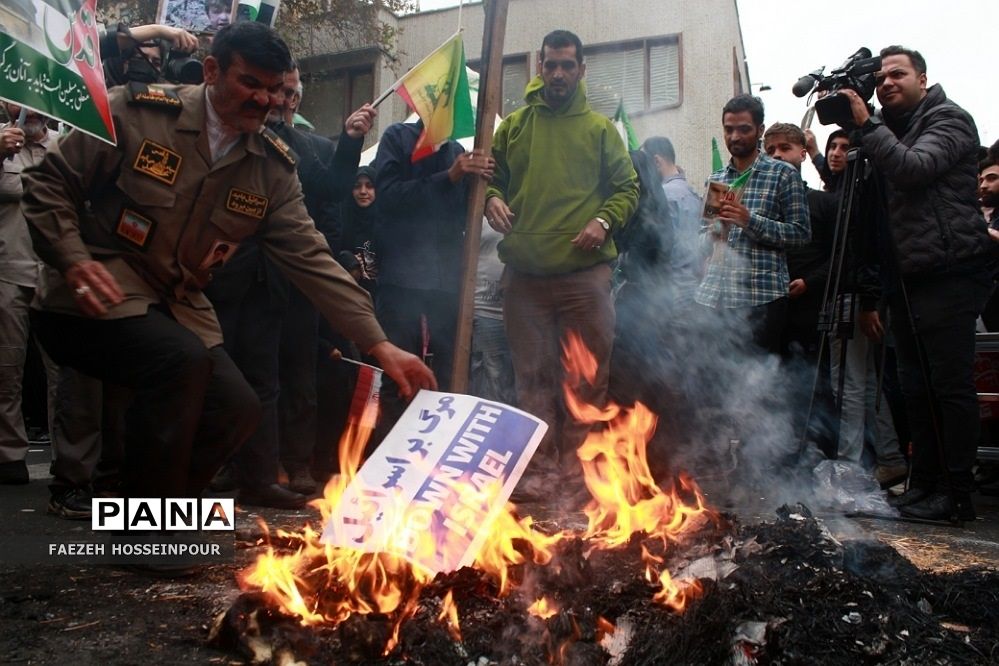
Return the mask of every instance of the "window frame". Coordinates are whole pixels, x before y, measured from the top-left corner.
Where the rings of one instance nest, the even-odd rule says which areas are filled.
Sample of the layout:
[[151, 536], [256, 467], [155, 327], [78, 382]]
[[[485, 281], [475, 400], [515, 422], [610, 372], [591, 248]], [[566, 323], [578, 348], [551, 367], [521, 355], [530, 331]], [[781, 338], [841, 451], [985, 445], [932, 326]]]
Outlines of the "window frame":
[[[644, 72], [643, 91], [644, 102], [645, 106], [639, 110], [627, 109], [628, 116], [633, 118], [681, 107], [684, 101], [684, 75], [683, 36], [681, 32], [665, 35], [584, 46], [583, 53], [588, 68], [590, 55], [598, 55], [603, 52], [608, 52], [639, 47], [643, 49]], [[651, 47], [665, 45], [675, 43], [677, 48], [677, 71], [678, 81], [676, 102], [651, 106], [650, 101], [652, 80], [651, 65]]]
[[[523, 53], [504, 54], [501, 65], [499, 97], [502, 103], [504, 99], [503, 70], [507, 65], [516, 64], [519, 62], [525, 66], [526, 78], [528, 83], [534, 78], [535, 74], [533, 69], [534, 63], [532, 59], [534, 56], [533, 52], [521, 52]], [[481, 69], [482, 61], [481, 59], [466, 60], [466, 66], [480, 74], [480, 78], [482, 73]], [[504, 119], [508, 114], [501, 114]], [[520, 95], [524, 92], [520, 90]]]
[[[375, 90], [376, 80], [376, 67], [374, 63], [369, 64], [353, 65], [320, 71], [302, 73], [303, 95], [304, 99], [310, 99], [309, 88], [310, 84], [330, 82], [341, 77], [345, 79], [344, 107], [341, 111], [344, 123], [351, 112], [357, 109], [363, 101], [356, 104], [353, 99], [355, 78], [366, 74], [371, 76], [372, 84], [372, 97], [378, 94]], [[337, 140], [342, 136], [344, 128], [341, 122], [339, 133], [327, 135], [333, 140]], [[301, 112], [301, 103], [299, 109]]]

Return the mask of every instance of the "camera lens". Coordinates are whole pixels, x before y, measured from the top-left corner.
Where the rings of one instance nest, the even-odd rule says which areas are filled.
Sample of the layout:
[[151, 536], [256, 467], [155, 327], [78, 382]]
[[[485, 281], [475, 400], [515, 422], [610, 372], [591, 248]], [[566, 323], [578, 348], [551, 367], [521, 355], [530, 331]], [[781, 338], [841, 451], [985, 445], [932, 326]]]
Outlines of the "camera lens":
[[169, 80], [177, 83], [186, 84], [198, 84], [202, 83], [204, 79], [202, 62], [185, 55], [175, 56], [172, 52], [170, 57], [164, 68], [165, 77]]

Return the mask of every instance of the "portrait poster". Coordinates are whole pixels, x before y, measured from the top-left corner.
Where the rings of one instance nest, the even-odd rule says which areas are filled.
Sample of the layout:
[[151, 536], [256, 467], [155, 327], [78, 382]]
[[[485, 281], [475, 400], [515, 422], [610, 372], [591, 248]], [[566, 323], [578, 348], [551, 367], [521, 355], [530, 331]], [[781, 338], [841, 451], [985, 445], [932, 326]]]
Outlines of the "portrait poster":
[[206, 33], [213, 33], [235, 20], [236, 10], [236, 0], [159, 0], [157, 15], [157, 22], [163, 24], [184, 29], [195, 34]]

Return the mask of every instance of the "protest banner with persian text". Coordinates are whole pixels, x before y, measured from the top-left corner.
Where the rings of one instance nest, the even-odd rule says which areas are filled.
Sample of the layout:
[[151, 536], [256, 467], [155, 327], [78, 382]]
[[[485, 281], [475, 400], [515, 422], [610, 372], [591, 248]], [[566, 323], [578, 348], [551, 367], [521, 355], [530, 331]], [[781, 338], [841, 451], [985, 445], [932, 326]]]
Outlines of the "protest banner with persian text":
[[101, 63], [95, 10], [97, 0], [5, 0], [0, 6], [0, 97], [61, 121], [114, 145], [116, 138]]

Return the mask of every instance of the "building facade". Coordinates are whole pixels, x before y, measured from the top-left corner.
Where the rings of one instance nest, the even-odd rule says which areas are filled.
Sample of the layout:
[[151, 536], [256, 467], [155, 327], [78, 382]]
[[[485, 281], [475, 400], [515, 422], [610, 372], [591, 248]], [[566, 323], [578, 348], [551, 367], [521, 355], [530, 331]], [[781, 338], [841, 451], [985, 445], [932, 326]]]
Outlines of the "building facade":
[[[524, 86], [535, 74], [541, 40], [548, 31], [562, 27], [578, 34], [583, 42], [590, 103], [596, 110], [612, 117], [621, 99], [640, 140], [653, 135], [665, 135], [674, 142], [678, 163], [686, 170], [690, 181], [697, 189], [710, 173], [712, 136], [721, 140], [721, 108], [732, 95], [750, 90], [736, 0], [628, 0], [510, 0], [504, 48], [502, 94], [504, 115], [522, 105]], [[457, 7], [399, 16], [383, 13], [383, 22], [399, 31], [397, 63], [374, 47], [364, 47], [301, 58], [305, 90], [302, 113], [325, 135], [335, 136], [350, 110], [374, 98], [457, 30], [459, 14]], [[478, 69], [484, 22], [482, 2], [466, 4], [460, 12], [468, 66]], [[379, 107], [378, 125], [371, 141], [388, 125], [409, 115], [403, 100], [394, 94]]]

